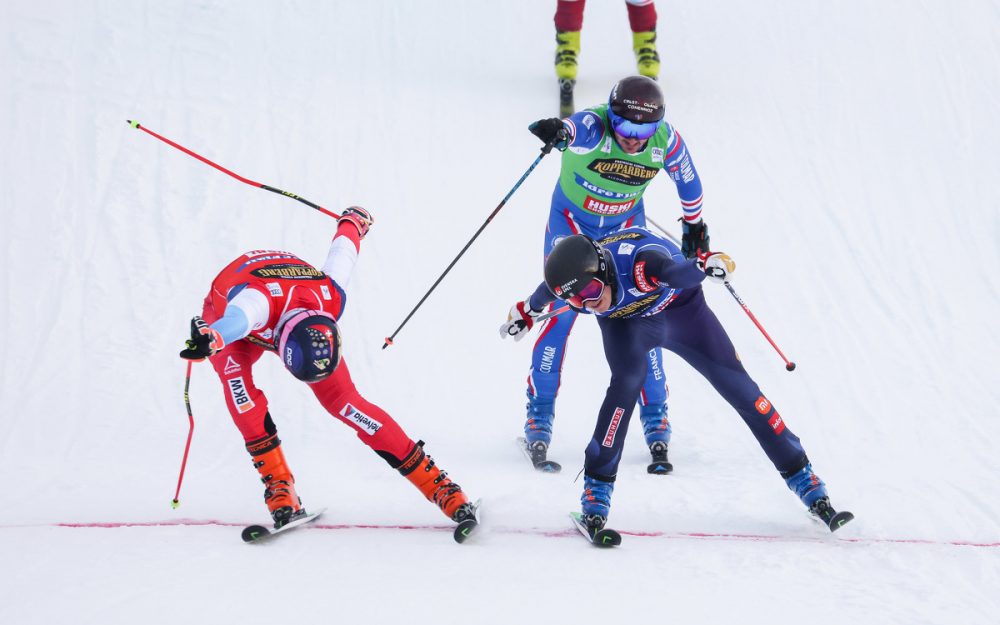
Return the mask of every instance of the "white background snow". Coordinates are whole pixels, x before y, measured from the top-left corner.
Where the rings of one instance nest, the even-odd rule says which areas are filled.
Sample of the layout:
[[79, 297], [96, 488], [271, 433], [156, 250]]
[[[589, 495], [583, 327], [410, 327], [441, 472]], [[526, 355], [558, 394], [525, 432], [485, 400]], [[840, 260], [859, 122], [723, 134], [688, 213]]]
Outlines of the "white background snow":
[[[273, 2], [50, 1], [5, 3], [0, 29], [0, 211], [2, 366], [0, 550], [0, 623], [33, 624], [359, 622], [510, 623], [995, 623], [1000, 605], [998, 298], [1000, 94], [1000, 6], [996, 1], [657, 2], [668, 116], [689, 143], [706, 190], [705, 213], [714, 245], [738, 261], [735, 287], [799, 368], [791, 374], [722, 287], [705, 287], [750, 371], [803, 442], [838, 507], [854, 511], [858, 520], [834, 536], [809, 521], [736, 415], [691, 368], [668, 355], [673, 476], [648, 476], [639, 427], [631, 429], [610, 522], [626, 534], [622, 548], [600, 552], [570, 532], [566, 513], [578, 506], [578, 472], [608, 376], [595, 323], [582, 318], [571, 339], [551, 455], [566, 466], [559, 476], [533, 472], [511, 442], [521, 429], [530, 343], [502, 342], [495, 333], [510, 306], [540, 280], [542, 236], [559, 157], [547, 157], [386, 351], [381, 344], [539, 153], [527, 123], [556, 113], [551, 2]], [[191, 391], [196, 427], [179, 510], [170, 507], [187, 429], [179, 348], [215, 272], [245, 250], [277, 247], [321, 263], [335, 223], [297, 202], [240, 183], [125, 125], [132, 118], [252, 179], [296, 193], [333, 210], [361, 203], [377, 216], [350, 287], [344, 329], [347, 355], [360, 391], [390, 412], [473, 496], [484, 498], [485, 531], [467, 546], [453, 544], [445, 519], [268, 356], [256, 368], [306, 505], [329, 507], [320, 528], [295, 532], [265, 546], [244, 546], [237, 526], [265, 519], [260, 487], [210, 368], [196, 365]], [[602, 102], [614, 80], [634, 72], [625, 7], [621, 1], [591, 0], [586, 10], [577, 105]], [[673, 184], [656, 179], [645, 197], [649, 216], [674, 229], [680, 211]]]

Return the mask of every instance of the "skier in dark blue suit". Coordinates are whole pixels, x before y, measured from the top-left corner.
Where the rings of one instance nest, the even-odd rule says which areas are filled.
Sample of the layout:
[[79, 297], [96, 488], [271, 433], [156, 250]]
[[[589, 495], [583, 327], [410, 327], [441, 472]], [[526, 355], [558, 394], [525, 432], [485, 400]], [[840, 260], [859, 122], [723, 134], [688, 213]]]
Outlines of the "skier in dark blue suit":
[[816, 516], [830, 523], [836, 513], [830, 504], [824, 483], [814, 472], [800, 441], [745, 370], [728, 335], [706, 302], [700, 285], [707, 278], [720, 282], [728, 281], [736, 265], [725, 253], [708, 252], [688, 261], [676, 245], [641, 228], [627, 228], [597, 241], [585, 235], [574, 235], [559, 242], [545, 262], [545, 280], [528, 299], [513, 306], [507, 322], [500, 328], [501, 335], [519, 338], [530, 329], [546, 305], [558, 298], [577, 311], [596, 315], [602, 334], [605, 354], [613, 375], [600, 411], [593, 437], [586, 450], [582, 513], [591, 527], [604, 527], [610, 508], [611, 496], [635, 399], [646, 377], [646, 354], [656, 346], [671, 350], [700, 372], [740, 415], [787, 484]]

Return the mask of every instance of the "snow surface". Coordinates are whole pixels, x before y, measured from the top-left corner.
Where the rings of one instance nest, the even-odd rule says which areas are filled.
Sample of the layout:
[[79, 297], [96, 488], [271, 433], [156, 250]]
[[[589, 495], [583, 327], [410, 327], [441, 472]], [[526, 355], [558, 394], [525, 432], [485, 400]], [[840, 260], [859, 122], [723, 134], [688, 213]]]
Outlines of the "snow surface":
[[[997, 623], [1000, 601], [998, 306], [1000, 7], [996, 1], [657, 2], [669, 117], [689, 142], [704, 183], [713, 244], [738, 260], [737, 290], [799, 368], [791, 374], [723, 288], [705, 289], [749, 369], [805, 444], [838, 507], [855, 511], [858, 520], [833, 536], [810, 522], [732, 410], [686, 365], [668, 354], [675, 474], [648, 477], [639, 428], [633, 428], [615, 494], [612, 524], [626, 533], [623, 547], [610, 552], [589, 548], [571, 529], [565, 514], [577, 506], [580, 484], [574, 482], [608, 376], [595, 323], [577, 323], [566, 367], [552, 455], [566, 467], [562, 475], [535, 474], [512, 445], [521, 428], [530, 343], [501, 342], [495, 333], [509, 306], [540, 279], [541, 240], [558, 158], [547, 157], [386, 351], [380, 346], [539, 152], [526, 124], [557, 112], [550, 2], [53, 1], [6, 3], [0, 31], [0, 188], [4, 349], [0, 441], [5, 496], [0, 513], [0, 623], [275, 623], [289, 619], [353, 623], [671, 622], [676, 623]], [[356, 202], [372, 210], [378, 222], [363, 247], [344, 322], [348, 356], [359, 389], [394, 415], [473, 496], [484, 497], [485, 532], [463, 547], [453, 543], [441, 515], [315, 402], [271, 357], [257, 367], [306, 505], [329, 507], [318, 528], [291, 532], [265, 547], [241, 544], [238, 526], [264, 519], [260, 487], [210, 369], [197, 366], [190, 391], [197, 425], [179, 510], [170, 507], [187, 428], [178, 350], [216, 270], [246, 249], [279, 247], [322, 263], [334, 223], [316, 210], [238, 182], [125, 125], [132, 118], [250, 178], [296, 193], [335, 211]], [[599, 103], [614, 80], [634, 71], [622, 2], [592, 2], [586, 11], [577, 104]], [[670, 180], [658, 180], [647, 193], [647, 211], [657, 222], [674, 227], [680, 207]]]

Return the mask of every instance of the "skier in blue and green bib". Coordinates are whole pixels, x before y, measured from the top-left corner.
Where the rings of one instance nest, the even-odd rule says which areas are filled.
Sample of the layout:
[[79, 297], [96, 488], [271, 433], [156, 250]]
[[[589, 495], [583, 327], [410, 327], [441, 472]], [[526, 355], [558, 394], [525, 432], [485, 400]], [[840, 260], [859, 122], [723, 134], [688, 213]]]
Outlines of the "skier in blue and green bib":
[[[564, 119], [545, 119], [532, 123], [528, 129], [545, 143], [551, 143], [562, 152], [561, 173], [553, 194], [543, 247], [546, 259], [556, 243], [567, 236], [583, 233], [597, 240], [619, 229], [646, 225], [642, 194], [651, 180], [664, 168], [675, 182], [683, 211], [683, 253], [690, 259], [699, 251], [709, 251], [709, 237], [702, 216], [702, 185], [684, 140], [664, 118], [664, 95], [655, 81], [643, 76], [630, 76], [613, 85], [608, 103], [580, 111]], [[535, 345], [528, 380], [525, 437], [531, 458], [537, 463], [546, 457], [552, 434], [554, 409], [568, 337], [578, 313], [567, 311], [548, 320]], [[666, 456], [671, 430], [667, 415], [667, 387], [660, 347], [647, 352], [647, 378], [638, 398], [644, 434], [653, 460], [648, 469], [650, 473], [665, 474], [673, 469]], [[510, 314], [540, 315], [546, 311], [532, 311], [526, 301]], [[551, 306], [563, 306], [558, 300]]]

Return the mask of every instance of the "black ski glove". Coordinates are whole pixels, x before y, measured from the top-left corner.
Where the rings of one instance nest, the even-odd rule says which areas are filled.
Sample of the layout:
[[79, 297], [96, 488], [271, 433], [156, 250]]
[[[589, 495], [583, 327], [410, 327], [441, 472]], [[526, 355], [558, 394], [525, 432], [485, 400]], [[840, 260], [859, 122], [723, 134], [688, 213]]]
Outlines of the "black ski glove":
[[682, 246], [681, 251], [687, 259], [695, 258], [699, 252], [709, 252], [710, 239], [707, 226], [703, 220], [693, 224], [685, 222], [682, 225]]
[[186, 348], [179, 353], [180, 357], [190, 360], [201, 360], [213, 355], [223, 347], [223, 341], [218, 332], [214, 330], [198, 315], [191, 319], [191, 338], [186, 341]]
[[568, 132], [564, 126], [562, 120], [557, 118], [549, 118], [536, 121], [529, 125], [528, 129], [544, 143], [562, 151], [566, 149], [570, 138]]

